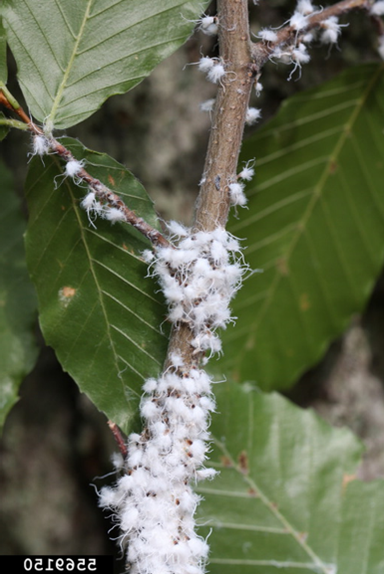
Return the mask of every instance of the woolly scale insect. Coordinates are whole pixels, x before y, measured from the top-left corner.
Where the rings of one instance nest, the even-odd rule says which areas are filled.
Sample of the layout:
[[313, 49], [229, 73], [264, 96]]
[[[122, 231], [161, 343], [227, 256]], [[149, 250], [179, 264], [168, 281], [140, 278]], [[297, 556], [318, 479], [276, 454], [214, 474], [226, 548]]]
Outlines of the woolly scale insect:
[[64, 173], [58, 175], [54, 177], [55, 187], [58, 187], [57, 180], [62, 177], [63, 179], [70, 178], [78, 185], [83, 181], [81, 180], [80, 173], [84, 167], [86, 161], [83, 159], [79, 161], [74, 158], [70, 158], [67, 162], [65, 166]]
[[[215, 409], [209, 374], [197, 367], [187, 367], [181, 352], [172, 351], [169, 357], [169, 365], [160, 377], [147, 379], [143, 387], [144, 394], [140, 403], [140, 412], [145, 422], [145, 431], [140, 435], [133, 432], [128, 439], [128, 455], [124, 468], [126, 474], [118, 479], [114, 488], [105, 487], [100, 491], [99, 505], [113, 512], [113, 518], [122, 531], [119, 537], [122, 548], [126, 548], [126, 558], [132, 574], [204, 574], [209, 549], [206, 541], [195, 532], [195, 510], [201, 498], [192, 490], [192, 484], [201, 480], [214, 478], [216, 471], [204, 466], [209, 451], [208, 434], [210, 415]], [[192, 333], [193, 357], [208, 355], [201, 358], [202, 365], [213, 355], [221, 352], [221, 341], [215, 330], [226, 327], [232, 320], [228, 304], [239, 288], [247, 266], [241, 262], [241, 249], [238, 241], [223, 228], [217, 228], [211, 232], [202, 231], [196, 232], [172, 221], [167, 225], [170, 237], [176, 240], [177, 248], [159, 247], [153, 252], [147, 250], [142, 254], [149, 267], [148, 275], [158, 278], [169, 307], [169, 317], [174, 322], [188, 322]], [[249, 180], [254, 169], [249, 161], [240, 173], [239, 179]], [[96, 199], [91, 191], [83, 201], [85, 208], [93, 209]], [[242, 191], [242, 183], [232, 182]]]
[[214, 36], [218, 34], [218, 25], [219, 21], [217, 16], [203, 16], [200, 21], [199, 29], [205, 34], [210, 36]]
[[33, 138], [33, 154], [31, 155], [39, 155], [40, 157], [46, 154], [48, 154], [50, 148], [48, 139], [43, 135], [36, 134]]
[[261, 110], [257, 108], [251, 107], [250, 106], [247, 110], [246, 117], [245, 121], [247, 125], [252, 125], [254, 124], [260, 119], [261, 115]]
[[226, 73], [225, 68], [223, 63], [220, 59], [216, 58], [210, 58], [205, 56], [200, 59], [198, 66], [199, 70], [207, 74], [207, 79], [215, 84], [219, 83]]
[[74, 178], [79, 175], [80, 172], [83, 168], [85, 164], [85, 160], [81, 160], [79, 161], [74, 159], [70, 159], [66, 164], [65, 169], [65, 176], [68, 177]]

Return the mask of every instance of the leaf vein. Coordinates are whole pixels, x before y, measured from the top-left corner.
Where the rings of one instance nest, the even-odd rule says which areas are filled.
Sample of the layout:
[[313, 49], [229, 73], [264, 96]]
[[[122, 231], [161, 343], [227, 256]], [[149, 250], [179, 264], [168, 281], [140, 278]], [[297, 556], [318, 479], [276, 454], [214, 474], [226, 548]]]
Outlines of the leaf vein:
[[123, 330], [111, 323], [111, 327], [131, 343], [141, 352], [147, 356], [157, 364], [160, 365], [160, 362], [147, 351], [143, 348], [134, 340], [126, 333]]

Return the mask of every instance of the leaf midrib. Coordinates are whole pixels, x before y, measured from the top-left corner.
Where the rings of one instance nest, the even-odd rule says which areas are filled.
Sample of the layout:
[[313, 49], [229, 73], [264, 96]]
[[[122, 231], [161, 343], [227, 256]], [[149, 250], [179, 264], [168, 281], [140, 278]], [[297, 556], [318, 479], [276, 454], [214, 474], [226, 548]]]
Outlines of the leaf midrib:
[[[104, 299], [101, 287], [98, 281], [97, 275], [94, 267], [93, 262], [82, 224], [79, 214], [79, 211], [76, 205], [76, 201], [70, 186], [68, 186], [73, 208], [78, 224], [82, 241], [89, 263], [89, 268], [93, 277], [99, 300], [101, 309], [103, 314], [106, 326], [106, 333], [114, 359], [117, 377], [121, 384], [123, 397], [125, 396], [124, 389], [124, 383], [122, 377], [118, 374], [120, 373], [119, 364], [119, 356], [117, 353], [111, 331], [110, 325], [106, 308], [104, 303]], [[88, 0], [91, 2], [94, 0]]]
[[309, 545], [305, 541], [301, 533], [297, 531], [284, 515], [280, 512], [276, 506], [260, 488], [256, 482], [249, 476], [244, 474], [239, 466], [221, 441], [214, 436], [213, 437], [213, 443], [222, 451], [223, 455], [228, 461], [232, 469], [236, 470], [239, 474], [240, 478], [244, 480], [252, 491], [257, 493], [259, 499], [283, 526], [283, 527], [294, 539], [301, 547], [306, 554], [313, 560], [313, 565], [317, 567], [322, 574], [329, 574], [329, 565], [325, 564]]
[[74, 44], [70, 58], [61, 82], [54, 98], [52, 106], [51, 111], [47, 118], [46, 123], [53, 126], [56, 114], [61, 101], [66, 84], [70, 73], [73, 66], [79, 44], [82, 38], [87, 21], [89, 17], [90, 11], [93, 1], [94, 0], [87, 0], [87, 4], [84, 15], [83, 20]]

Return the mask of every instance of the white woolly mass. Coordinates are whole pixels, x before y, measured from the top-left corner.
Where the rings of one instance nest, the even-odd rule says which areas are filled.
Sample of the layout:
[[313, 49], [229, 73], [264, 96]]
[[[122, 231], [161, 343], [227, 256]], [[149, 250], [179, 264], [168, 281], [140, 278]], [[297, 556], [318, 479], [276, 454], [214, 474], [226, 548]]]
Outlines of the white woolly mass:
[[341, 32], [341, 27], [338, 21], [338, 17], [332, 16], [325, 20], [321, 23], [322, 31], [320, 35], [320, 41], [324, 44], [332, 44], [336, 43]]
[[[296, 45], [290, 46], [283, 50], [279, 47], [275, 48], [273, 52], [269, 58], [273, 60], [275, 58], [286, 64], [294, 64], [293, 68], [288, 78], [288, 82], [292, 78], [297, 69], [299, 68], [299, 73], [301, 74], [301, 65], [310, 62], [310, 54], [308, 53], [306, 45], [302, 42], [300, 42]], [[312, 39], [312, 37], [308, 39]]]
[[247, 181], [251, 181], [254, 175], [255, 171], [253, 165], [254, 167], [255, 160], [249, 160], [243, 168], [238, 174], [238, 178]]
[[198, 67], [201, 72], [206, 73], [207, 73], [213, 68], [215, 64], [215, 60], [206, 56], [203, 56], [200, 60], [198, 64]]
[[173, 220], [172, 220], [165, 224], [166, 225], [169, 232], [170, 238], [172, 240], [176, 238], [179, 239], [182, 237], [186, 237], [189, 233], [189, 229], [185, 226], [180, 223]]
[[242, 207], [246, 205], [247, 201], [247, 199], [244, 192], [244, 184], [240, 183], [236, 182], [238, 183], [232, 183], [229, 185], [229, 189], [231, 204], [235, 206], [237, 205]]
[[116, 471], [121, 471], [124, 465], [124, 460], [121, 454], [119, 453], [113, 453], [111, 459], [111, 461]]
[[307, 26], [308, 22], [307, 16], [304, 15], [298, 11], [295, 11], [289, 21], [289, 24], [294, 30], [299, 31], [303, 29]]
[[302, 38], [303, 43], [308, 44], [309, 44], [314, 41], [315, 37], [315, 32], [313, 31], [305, 33]]
[[[98, 505], [111, 511], [121, 531], [119, 539], [122, 548], [126, 549], [127, 563], [130, 574], [203, 574], [209, 550], [206, 541], [196, 534], [194, 514], [201, 498], [191, 488], [196, 481], [215, 478], [216, 470], [205, 467], [210, 437], [208, 431], [211, 413], [216, 409], [211, 389], [212, 381], [207, 373], [196, 366], [185, 366], [183, 357], [176, 350], [169, 354], [169, 365], [160, 377], [147, 379], [144, 383], [140, 409], [145, 428], [141, 434], [132, 433], [128, 439], [128, 453], [124, 467], [125, 473], [117, 481], [115, 487], [102, 487]], [[221, 342], [215, 331], [219, 327], [224, 328], [232, 320], [228, 304], [239, 288], [247, 266], [243, 264], [239, 242], [222, 227], [210, 232], [194, 232], [175, 222], [167, 224], [171, 235], [180, 239], [177, 247], [157, 247], [155, 253], [145, 251], [142, 257], [149, 263], [150, 274], [158, 279], [169, 306], [169, 316], [176, 323], [188, 323], [193, 335], [192, 345], [197, 353], [216, 353], [221, 351]], [[89, 194], [83, 201], [87, 208], [96, 199]], [[243, 184], [233, 183], [240, 188]]]
[[96, 196], [94, 192], [89, 192], [83, 199], [81, 203], [82, 208], [86, 210], [88, 214], [91, 210], [95, 210], [98, 203], [96, 199]]
[[299, 0], [296, 7], [296, 12], [297, 12], [305, 16], [306, 16], [314, 12], [314, 6], [313, 6], [311, 1], [309, 0]]
[[218, 62], [208, 71], [207, 75], [207, 79], [213, 83], [218, 84], [224, 76], [226, 72], [224, 66], [221, 62]]
[[276, 46], [270, 55], [269, 58], [272, 61], [276, 60], [275, 59], [279, 60], [283, 63], [287, 64], [291, 64], [292, 62], [291, 49], [283, 50], [278, 46]]
[[85, 162], [84, 160], [79, 161], [74, 159], [70, 159], [66, 164], [65, 169], [65, 176], [73, 178], [77, 176], [84, 166]]
[[207, 74], [207, 79], [213, 83], [219, 83], [226, 73], [225, 71], [224, 64], [217, 58], [210, 58], [206, 56], [203, 56], [198, 63], [198, 67], [200, 71]]
[[271, 29], [267, 28], [260, 30], [257, 35], [257, 37], [258, 37], [265, 42], [275, 42], [278, 40], [278, 36], [276, 32]]
[[215, 98], [212, 98], [205, 101], [200, 104], [200, 110], [205, 112], [209, 112], [213, 111], [213, 109], [215, 102]]
[[152, 262], [154, 260], [155, 256], [154, 252], [150, 250], [144, 250], [142, 253], [142, 257], [144, 261], [148, 264]]
[[191, 482], [214, 478], [216, 470], [203, 467], [209, 447], [207, 443], [210, 413], [216, 408], [211, 393], [211, 380], [205, 372], [196, 368], [186, 374], [179, 371], [182, 366], [182, 359], [174, 353], [171, 357], [172, 365], [159, 379], [148, 379], [144, 386], [145, 394], [142, 399], [140, 409], [146, 428], [141, 435], [131, 434], [128, 440], [128, 455], [125, 467], [126, 474], [120, 477], [115, 486], [101, 488], [98, 505], [114, 512], [114, 517], [121, 529], [120, 542], [122, 547], [127, 547], [127, 560], [131, 574], [183, 574], [187, 573], [202, 574], [209, 549], [207, 543], [195, 533], [194, 513], [201, 498], [192, 490]]
[[217, 16], [203, 16], [200, 21], [199, 29], [205, 34], [210, 36], [214, 36], [218, 34], [218, 20]]
[[105, 207], [102, 213], [102, 217], [114, 223], [118, 221], [125, 221], [126, 217], [123, 211], [117, 208], [111, 207]]
[[42, 156], [48, 153], [50, 148], [48, 139], [43, 135], [35, 135], [33, 138], [33, 155], [37, 155]]
[[247, 110], [245, 122], [249, 125], [253, 125], [255, 123], [260, 119], [261, 115], [261, 110], [257, 108], [251, 107]]
[[292, 50], [292, 59], [300, 65], [306, 63], [310, 62], [310, 55], [308, 54], [306, 46], [303, 43], [299, 43], [297, 47]]
[[89, 193], [83, 198], [81, 202], [81, 206], [87, 213], [88, 219], [91, 225], [95, 227], [93, 220], [98, 216], [104, 219], [109, 220], [112, 224], [118, 221], [126, 221], [126, 217], [123, 211], [117, 208], [110, 206], [106, 204], [101, 204], [96, 195], [94, 191], [89, 191]]
[[102, 215], [103, 207], [97, 199], [96, 195], [93, 191], [89, 191], [89, 192], [82, 200], [80, 205], [86, 212], [90, 223], [95, 229], [95, 226], [93, 222], [97, 215]]
[[[196, 232], [183, 238], [176, 249], [169, 247], [157, 249], [155, 264], [151, 265], [152, 275], [157, 277], [169, 306], [169, 318], [173, 321], [183, 321], [188, 323], [195, 336], [192, 343], [197, 352], [209, 350], [212, 354], [221, 350], [220, 341], [214, 331], [220, 327], [224, 329], [230, 320], [229, 303], [239, 288], [245, 268], [235, 258], [240, 252], [239, 243], [221, 227], [211, 232]], [[236, 183], [229, 186], [237, 186], [242, 193], [242, 184]], [[235, 202], [241, 205], [244, 201]]]
[[383, 16], [384, 14], [384, 2], [383, 0], [379, 0], [372, 5], [370, 9], [370, 13], [375, 16]]
[[251, 181], [254, 175], [254, 168], [246, 167], [243, 168], [243, 169], [238, 175], [239, 178], [244, 180], [247, 181]]
[[259, 82], [258, 81], [255, 85], [255, 88], [256, 96], [259, 97], [263, 89], [263, 85]]
[[298, 68], [299, 68], [299, 78], [301, 74], [301, 68], [302, 64], [308, 63], [310, 60], [310, 56], [304, 43], [299, 43], [296, 47], [292, 47], [290, 51], [291, 61], [294, 65], [294, 66], [288, 78], [289, 82]]

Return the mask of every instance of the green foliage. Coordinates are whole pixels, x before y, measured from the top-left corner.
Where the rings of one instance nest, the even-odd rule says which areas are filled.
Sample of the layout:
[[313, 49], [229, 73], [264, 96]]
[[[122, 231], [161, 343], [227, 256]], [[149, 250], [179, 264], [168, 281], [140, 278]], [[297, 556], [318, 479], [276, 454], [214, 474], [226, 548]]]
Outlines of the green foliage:
[[208, 463], [221, 472], [211, 484], [205, 484], [197, 490], [205, 497], [199, 511], [202, 536], [210, 532], [211, 558], [208, 570], [213, 574], [231, 574], [236, 571], [245, 574], [274, 574], [278, 571], [287, 574], [362, 574], [382, 574], [384, 565], [382, 547], [384, 532], [384, 489], [382, 480], [369, 483], [360, 482], [355, 475], [362, 447], [348, 430], [331, 428], [311, 411], [299, 409], [277, 394], [266, 395], [255, 392], [250, 386], [225, 383], [216, 387], [218, 402], [218, 414], [214, 415], [212, 425], [214, 447]]
[[57, 128], [64, 128], [74, 125], [90, 116], [111, 95], [125, 93], [146, 77], [156, 65], [173, 52], [186, 40], [193, 27], [192, 19], [197, 17], [206, 4], [200, 0], [163, 0], [159, 2], [144, 2], [140, 0], [81, 0], [58, 0], [42, 4], [40, 0], [3, 0], [4, 5], [2, 9], [10, 47], [17, 62], [19, 81], [31, 113], [37, 120], [49, 122]]
[[18, 399], [18, 388], [26, 374], [33, 368], [37, 355], [37, 348], [35, 342], [33, 330], [36, 318], [36, 300], [33, 287], [29, 279], [24, 256], [23, 235], [26, 225], [20, 209], [20, 203], [15, 194], [10, 174], [0, 162], [0, 173], [1, 187], [0, 200], [1, 204], [0, 215], [0, 426], [2, 426], [9, 411]]
[[[9, 131], [9, 130], [8, 126], [0, 124], [0, 141], [2, 141], [7, 135]], [[1, 112], [0, 113], [0, 122], [5, 119], [5, 115]]]
[[6, 49], [7, 43], [5, 30], [0, 16], [0, 83], [6, 84], [7, 80], [8, 73], [7, 64], [7, 58]]
[[259, 387], [266, 390], [289, 387], [305, 369], [320, 359], [331, 340], [342, 333], [354, 313], [361, 312], [384, 262], [384, 197], [383, 192], [384, 162], [383, 115], [384, 67], [372, 64], [350, 69], [326, 84], [295, 96], [284, 103], [276, 118], [243, 144], [242, 160], [248, 160], [256, 156], [256, 178], [248, 187], [249, 210], [241, 213], [238, 220], [233, 219], [228, 229], [236, 235], [245, 238], [245, 256], [252, 268], [263, 270], [246, 281], [233, 306], [234, 315], [238, 317], [236, 326], [223, 333], [225, 357], [217, 364], [221, 372], [230, 372], [236, 381], [255, 381]]
[[[1, 89], [1, 84], [5, 84], [7, 80], [7, 76], [8, 70], [7, 71], [6, 48], [6, 36], [1, 17], [0, 18], [0, 87]], [[9, 130], [7, 126], [0, 125], [0, 141], [5, 138]], [[0, 121], [5, 119], [4, 113], [0, 112]]]
[[[46, 342], [54, 348], [60, 362], [99, 409], [124, 430], [128, 432], [132, 417], [136, 413], [143, 379], [159, 374], [167, 346], [167, 326], [161, 327], [165, 316], [165, 308], [152, 280], [145, 277], [148, 268], [141, 258], [141, 252], [151, 246], [136, 230], [127, 224], [114, 224], [98, 219], [93, 226], [79, 204], [86, 191], [73, 184], [72, 180], [63, 178], [63, 168], [57, 156], [44, 157], [45, 167], [38, 156], [31, 162], [26, 187], [27, 200], [30, 216], [26, 238], [27, 262], [38, 295], [41, 326]], [[158, 225], [152, 203], [141, 185], [126, 168], [108, 156], [88, 150], [76, 141], [67, 138], [60, 141], [74, 153], [76, 159], [85, 159], [87, 168], [92, 175], [104, 182], [149, 223]], [[54, 181], [59, 185], [55, 190]]]
[[[213, 417], [212, 465], [220, 471], [219, 478], [198, 488], [205, 500], [199, 511], [203, 536], [212, 531], [210, 573], [275, 574], [277, 570], [290, 574], [383, 574], [384, 502], [383, 482], [362, 483], [355, 478], [362, 448], [348, 431], [332, 429], [309, 411], [300, 410], [279, 396], [257, 393], [247, 380], [266, 390], [288, 388], [300, 373], [319, 359], [331, 340], [342, 332], [353, 314], [362, 310], [384, 261], [384, 213], [383, 66], [368, 65], [349, 70], [330, 82], [286, 101], [277, 117], [243, 145], [242, 162], [257, 156], [255, 181], [248, 186], [249, 209], [230, 222], [230, 231], [247, 239], [245, 255], [250, 267], [264, 271], [250, 276], [232, 307], [238, 324], [224, 333], [225, 356], [213, 366], [245, 384], [226, 383], [216, 386], [219, 413]], [[64, 177], [64, 165], [57, 155], [31, 160], [26, 186], [30, 219], [26, 236], [27, 264], [38, 295], [41, 328], [47, 344], [53, 347], [60, 362], [99, 409], [128, 433], [137, 414], [143, 380], [161, 372], [169, 335], [164, 302], [140, 254], [151, 245], [130, 225], [89, 219], [79, 203], [87, 191]], [[160, 61], [182, 44], [192, 30], [192, 21], [208, 3], [195, 0], [168, 0], [144, 3], [140, 0], [58, 0], [41, 4], [41, 0], [3, 0], [2, 11], [8, 40], [17, 63], [21, 87], [32, 116], [57, 128], [67, 128], [91, 116], [110, 95], [126, 92], [147, 76]], [[8, 173], [0, 166], [2, 181], [0, 243], [0, 424], [17, 398], [18, 384], [35, 363], [36, 349], [32, 335], [36, 296], [27, 274], [21, 242], [24, 226]], [[133, 174], [109, 156], [91, 151], [75, 140], [66, 137], [62, 141], [78, 160], [84, 159], [88, 171], [119, 194], [136, 213], [156, 228], [159, 224], [151, 201]], [[0, 82], [7, 82], [5, 33], [0, 25]], [[0, 126], [0, 139], [8, 129]]]

